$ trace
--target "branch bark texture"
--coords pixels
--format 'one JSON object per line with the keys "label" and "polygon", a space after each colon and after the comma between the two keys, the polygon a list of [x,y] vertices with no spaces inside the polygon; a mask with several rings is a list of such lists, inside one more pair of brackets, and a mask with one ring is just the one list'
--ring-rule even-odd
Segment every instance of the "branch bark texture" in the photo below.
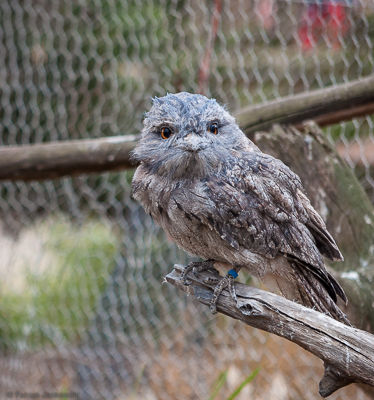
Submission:
{"label": "branch bark texture", "polygon": [[[324,362],[325,372],[319,386],[319,393],[325,398],[338,389],[354,382],[364,383],[374,387],[374,335],[352,327],[347,326],[323,314],[266,291],[244,285],[240,283],[234,283],[238,300],[237,305],[226,289],[218,299],[217,310],[222,313],[249,325],[277,335],[287,339],[299,345],[319,358]],[[216,277],[212,272],[201,272],[194,274],[190,273],[191,285],[185,286],[180,276],[185,266],[175,265],[174,270],[164,278],[167,282],[186,292],[204,305],[209,305],[213,294],[214,286],[209,278]]]}

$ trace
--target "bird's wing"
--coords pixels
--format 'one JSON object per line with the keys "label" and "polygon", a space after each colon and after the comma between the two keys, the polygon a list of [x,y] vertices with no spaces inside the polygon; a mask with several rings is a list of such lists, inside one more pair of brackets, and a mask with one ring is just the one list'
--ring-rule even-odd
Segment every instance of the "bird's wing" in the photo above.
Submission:
{"label": "bird's wing", "polygon": [[[201,222],[217,232],[222,239],[238,250],[242,247],[268,258],[273,258],[281,254],[307,269],[323,283],[332,297],[336,300],[336,293],[345,298],[344,293],[339,286],[326,271],[321,253],[338,260],[342,256],[328,231],[322,219],[313,208],[304,193],[299,177],[279,160],[260,152],[251,152],[242,157],[227,161],[222,171],[190,188],[189,201],[181,205],[186,213],[198,218]],[[191,201],[190,193],[195,196],[195,201]]]}
{"label": "bird's wing", "polygon": [[316,242],[317,247],[322,254],[328,258],[333,261],[342,261],[343,257],[339,249],[330,233],[328,231],[325,223],[321,217],[313,207],[308,199],[302,190],[298,190],[297,194],[298,200],[303,207],[307,214],[308,218],[306,222],[306,225],[313,236]]}

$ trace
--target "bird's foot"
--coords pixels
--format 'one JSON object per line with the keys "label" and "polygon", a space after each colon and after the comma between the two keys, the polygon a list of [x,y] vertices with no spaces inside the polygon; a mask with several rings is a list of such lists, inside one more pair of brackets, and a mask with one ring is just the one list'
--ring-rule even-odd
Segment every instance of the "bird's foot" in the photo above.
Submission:
{"label": "bird's foot", "polygon": [[237,276],[240,269],[241,268],[237,267],[232,269],[228,272],[226,276],[221,279],[214,289],[213,295],[209,306],[210,310],[213,314],[217,313],[217,307],[216,309],[218,299],[224,289],[227,287],[232,298],[237,305],[237,298],[235,289],[234,285],[234,281]]}
{"label": "bird's foot", "polygon": [[189,263],[183,271],[181,275],[181,278],[185,286],[186,285],[190,285],[191,282],[188,281],[187,275],[191,272],[195,274],[199,272],[201,272],[209,270],[216,274],[220,274],[219,273],[214,267],[214,260],[205,260],[207,261],[193,262]]}

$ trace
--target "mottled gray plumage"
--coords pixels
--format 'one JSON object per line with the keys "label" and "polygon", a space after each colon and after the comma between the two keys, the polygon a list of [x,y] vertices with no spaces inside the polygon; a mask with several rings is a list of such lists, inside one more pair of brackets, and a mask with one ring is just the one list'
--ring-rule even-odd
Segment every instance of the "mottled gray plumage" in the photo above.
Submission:
{"label": "mottled gray plumage", "polygon": [[[231,115],[214,100],[204,96],[182,92],[154,99],[152,108],[146,115],[141,139],[134,152],[133,157],[140,162],[133,179],[133,196],[165,231],[169,237],[187,252],[205,259],[211,259],[224,265],[245,268],[260,278],[274,277],[280,289],[285,296],[345,321],[345,316],[335,304],[338,295],[346,302],[345,294],[339,285],[324,267],[323,255],[332,260],[342,260],[342,256],[334,240],[327,230],[323,220],[310,204],[298,176],[279,160],[261,152],[242,132]],[[171,136],[163,140],[160,133],[163,127]],[[213,133],[212,122],[218,129],[218,134]]]}

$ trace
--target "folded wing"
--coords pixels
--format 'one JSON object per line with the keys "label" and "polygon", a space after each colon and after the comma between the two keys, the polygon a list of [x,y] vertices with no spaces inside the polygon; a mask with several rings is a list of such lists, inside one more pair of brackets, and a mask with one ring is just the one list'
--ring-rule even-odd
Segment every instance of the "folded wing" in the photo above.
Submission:
{"label": "folded wing", "polygon": [[342,256],[334,240],[327,230],[324,222],[311,205],[303,190],[299,177],[280,161],[260,152],[244,153],[238,165],[237,157],[224,165],[225,171],[199,183],[198,187],[192,188],[197,200],[194,204],[181,204],[185,212],[190,213],[219,234],[221,238],[237,250],[242,247],[271,259],[281,255],[287,258],[300,275],[311,274],[326,290],[335,303],[338,295],[346,302],[346,297],[343,290],[338,283],[325,269],[322,254],[333,260],[341,260]]}

